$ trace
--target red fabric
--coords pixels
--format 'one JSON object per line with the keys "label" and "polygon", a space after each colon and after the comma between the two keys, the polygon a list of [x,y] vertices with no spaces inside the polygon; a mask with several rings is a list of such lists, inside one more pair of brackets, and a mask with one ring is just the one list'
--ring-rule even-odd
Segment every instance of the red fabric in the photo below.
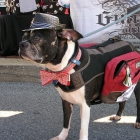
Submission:
{"label": "red fabric", "polygon": [[44,0],[41,0],[40,5],[43,6],[44,6]]}
{"label": "red fabric", "polygon": [[[140,62],[140,54],[136,52],[131,52],[114,58],[110,61],[107,64],[105,70],[104,81],[104,85],[102,90],[102,94],[107,96],[110,92],[122,92],[129,88],[123,85],[123,81],[125,80],[126,74],[126,65],[124,65],[124,66],[116,77],[114,77],[114,74],[117,64],[123,60],[128,61],[127,63],[131,71],[131,74],[132,84],[137,83],[140,77],[139,71],[140,69],[140,67],[136,68],[136,63],[139,62]],[[132,61],[129,61],[130,60]]]}
{"label": "red fabric", "polygon": [[42,83],[43,86],[50,83],[54,80],[57,80],[63,85],[69,86],[70,82],[69,75],[70,74],[62,72],[56,73],[49,72],[45,70],[41,70],[40,72]]}
{"label": "red fabric", "polygon": [[65,10],[65,14],[69,14],[69,8],[66,8]]}
{"label": "red fabric", "polygon": [[94,43],[90,44],[80,44],[81,47],[87,48],[98,44],[99,43]]}

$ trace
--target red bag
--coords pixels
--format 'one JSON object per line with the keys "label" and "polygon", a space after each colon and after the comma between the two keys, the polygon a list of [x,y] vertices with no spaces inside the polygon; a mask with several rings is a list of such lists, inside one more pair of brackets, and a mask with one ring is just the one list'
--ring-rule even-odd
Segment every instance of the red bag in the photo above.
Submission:
{"label": "red bag", "polygon": [[104,85],[102,91],[102,95],[107,96],[112,92],[124,92],[126,90],[132,85],[138,82],[138,81],[140,77],[140,72],[139,74],[140,68],[140,54],[136,52],[131,52],[114,58],[110,61],[107,64],[105,68],[104,83]]}

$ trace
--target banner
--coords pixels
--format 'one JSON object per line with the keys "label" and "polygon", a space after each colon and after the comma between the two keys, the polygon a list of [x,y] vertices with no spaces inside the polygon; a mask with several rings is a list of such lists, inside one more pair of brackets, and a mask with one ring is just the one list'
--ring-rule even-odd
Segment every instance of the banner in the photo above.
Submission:
{"label": "banner", "polygon": [[[71,17],[72,17],[74,28],[84,36],[85,36],[90,33],[103,28],[117,20],[124,17],[140,7],[140,0],[70,0]],[[123,40],[130,42],[135,46],[140,49],[140,11],[139,11],[129,17],[124,19],[121,21],[109,27],[105,28],[99,32],[79,40],[80,45],[81,44],[94,43],[99,43],[103,42],[109,38],[113,37],[114,36],[118,36]]]}

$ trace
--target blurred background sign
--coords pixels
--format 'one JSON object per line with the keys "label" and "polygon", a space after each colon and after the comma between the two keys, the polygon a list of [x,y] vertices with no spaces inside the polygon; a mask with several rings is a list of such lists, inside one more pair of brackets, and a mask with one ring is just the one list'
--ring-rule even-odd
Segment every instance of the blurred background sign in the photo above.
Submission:
{"label": "blurred background sign", "polygon": [[0,15],[5,14],[6,14],[6,0],[0,0]]}
{"label": "blurred background sign", "polygon": [[5,0],[0,0],[0,7],[6,7],[6,3]]}

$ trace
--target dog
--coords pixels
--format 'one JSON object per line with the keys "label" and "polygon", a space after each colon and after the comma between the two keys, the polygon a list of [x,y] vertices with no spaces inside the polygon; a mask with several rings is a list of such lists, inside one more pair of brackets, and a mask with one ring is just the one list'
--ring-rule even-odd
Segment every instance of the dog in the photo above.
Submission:
{"label": "dog", "polygon": [[[42,27],[42,23],[48,22],[47,18],[55,18],[49,15],[37,14],[35,17],[33,26],[28,29],[24,30],[25,32],[22,38],[22,40],[19,44],[19,54],[23,59],[35,62],[39,64],[40,66],[45,67],[48,72],[59,73],[61,76],[61,71],[68,69],[68,75],[73,74],[77,72],[81,68],[84,66],[82,62],[86,63],[82,51],[79,58],[79,49],[85,50],[84,48],[80,48],[77,41],[83,36],[76,31],[72,29],[64,29],[63,25],[59,24],[55,28],[55,25],[51,27],[53,23],[47,24],[44,28],[44,23]],[[50,140],[66,140],[67,138],[70,127],[71,116],[73,108],[73,104],[76,104],[80,106],[81,122],[81,128],[80,133],[79,140],[88,140],[88,127],[90,115],[90,109],[92,102],[97,99],[100,99],[103,86],[104,82],[104,74],[103,74],[96,77],[86,84],[75,90],[71,90],[74,87],[68,84],[64,79],[65,85],[61,84],[61,82],[54,80],[54,84],[59,93],[62,98],[62,103],[63,107],[64,117],[63,129],[59,135]],[[135,128],[140,128],[140,80],[135,87],[134,91],[136,99],[137,105],[137,116],[136,121],[134,125]],[[111,120],[120,120],[123,111],[125,106],[125,101],[119,103],[119,108],[115,116],[110,117]],[[40,16],[47,17],[40,23],[41,18],[36,19]],[[71,62],[72,58],[76,58],[76,63]],[[70,90],[69,93],[65,90]],[[63,79],[60,75],[61,79],[63,82]],[[70,80],[69,82],[71,82],[71,78]]]}

